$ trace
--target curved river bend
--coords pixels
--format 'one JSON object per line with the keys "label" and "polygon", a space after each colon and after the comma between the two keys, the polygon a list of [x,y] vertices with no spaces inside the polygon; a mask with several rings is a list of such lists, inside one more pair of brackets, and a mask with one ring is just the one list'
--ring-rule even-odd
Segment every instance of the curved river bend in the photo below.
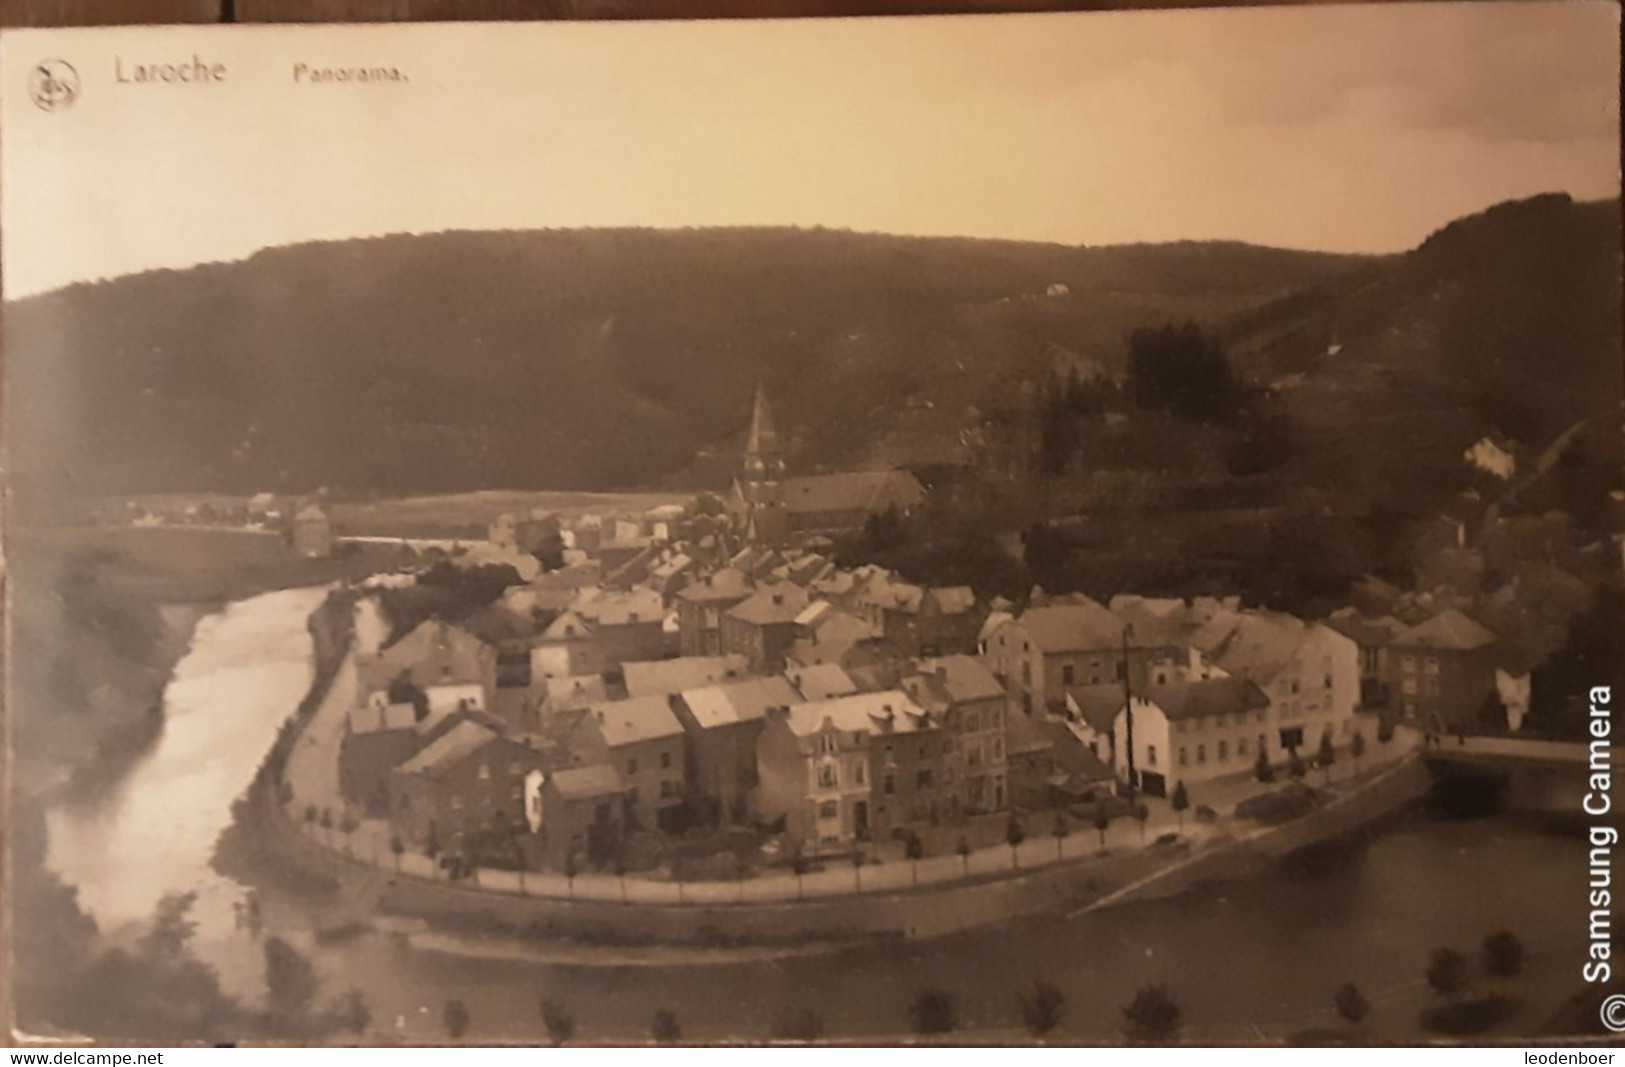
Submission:
{"label": "curved river bend", "polygon": [[[641,1039],[656,1008],[672,1008],[690,1039],[763,1038],[775,1013],[786,1007],[811,1007],[835,1036],[898,1032],[912,990],[934,984],[957,994],[963,1026],[997,1030],[1017,1025],[1014,992],[1039,976],[1067,994],[1066,1039],[1110,1041],[1120,1033],[1120,1007],[1144,981],[1166,982],[1175,990],[1192,1035],[1243,1042],[1331,1023],[1330,994],[1343,981],[1356,980],[1377,1005],[1374,1027],[1388,1037],[1411,1038],[1427,952],[1444,943],[1470,951],[1490,929],[1513,928],[1534,951],[1519,1025],[1533,1026],[1577,985],[1583,945],[1584,844],[1509,817],[1440,822],[1416,813],[1370,837],[1217,889],[1073,918],[1036,917],[936,941],[742,963],[586,967],[544,962],[526,945],[472,937],[365,934],[336,945],[316,945],[301,902],[262,890],[268,927],[311,952],[330,993],[358,985],[372,1006],[375,1026],[409,1040],[440,1041],[439,1010],[447,999],[462,998],[473,1013],[472,1039],[542,1040],[537,1001],[548,996],[570,1006],[583,1039]],[[203,621],[165,696],[166,726],[158,743],[113,795],[94,807],[58,808],[49,815],[49,864],[79,890],[82,903],[108,932],[146,918],[164,891],[197,891],[197,954],[219,970],[226,989],[251,1000],[263,993],[260,943],[235,920],[247,889],[210,868],[213,846],[281,723],[302,698],[314,674],[306,619],[327,591],[300,588],[249,598]]]}

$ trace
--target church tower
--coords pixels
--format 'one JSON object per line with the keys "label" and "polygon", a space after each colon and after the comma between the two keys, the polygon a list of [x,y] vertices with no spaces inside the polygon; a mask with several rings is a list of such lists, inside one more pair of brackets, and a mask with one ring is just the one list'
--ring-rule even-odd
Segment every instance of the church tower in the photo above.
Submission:
{"label": "church tower", "polygon": [[746,507],[746,536],[751,543],[769,546],[784,544],[788,536],[788,524],[782,494],[785,465],[777,431],[764,387],[759,383],[755,393],[751,423],[744,454],[741,487]]}

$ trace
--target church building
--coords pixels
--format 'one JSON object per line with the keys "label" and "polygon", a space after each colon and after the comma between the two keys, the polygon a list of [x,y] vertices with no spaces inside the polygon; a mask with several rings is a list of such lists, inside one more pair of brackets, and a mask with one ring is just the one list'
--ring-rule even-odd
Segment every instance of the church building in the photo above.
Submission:
{"label": "church building", "polygon": [[786,476],[783,448],[763,387],[757,387],[741,473],[735,480],[729,504],[751,543],[766,545],[800,544],[814,537],[834,538],[858,532],[870,516],[893,510],[905,514],[923,501],[926,492],[917,479],[907,471],[865,471],[793,476]]}

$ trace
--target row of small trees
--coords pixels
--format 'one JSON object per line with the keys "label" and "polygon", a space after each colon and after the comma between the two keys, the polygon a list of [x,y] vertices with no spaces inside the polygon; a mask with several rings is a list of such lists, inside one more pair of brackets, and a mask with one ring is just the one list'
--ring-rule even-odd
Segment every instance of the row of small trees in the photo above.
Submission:
{"label": "row of small trees", "polygon": [[[1336,753],[1330,732],[1323,732],[1316,754],[1316,761],[1326,776],[1328,785],[1330,780],[1330,769],[1336,761]],[[1276,772],[1264,750],[1260,747],[1254,765],[1254,775],[1262,784],[1275,781]],[[1289,750],[1288,773],[1293,779],[1302,779],[1307,775],[1308,767],[1298,751],[1294,748]],[[1358,769],[1358,762],[1366,753],[1367,745],[1363,732],[1356,730],[1350,740],[1349,753]],[[1391,727],[1386,725],[1379,732],[1379,740],[1386,743],[1393,735]]]}
{"label": "row of small trees", "polygon": [[[1171,1040],[1180,1030],[1183,1010],[1166,984],[1145,984],[1122,1009],[1125,1036],[1135,1041],[1156,1042]],[[1066,996],[1055,984],[1040,977],[1016,994],[1016,1004],[1024,1029],[1035,1038],[1042,1038],[1059,1028],[1066,1018]],[[936,986],[918,989],[905,1008],[911,1031],[922,1036],[941,1036],[957,1030],[961,1022],[958,1001],[952,993]],[[1484,937],[1479,957],[1484,973],[1501,978],[1510,978],[1522,972],[1526,954],[1522,943],[1511,931],[1501,930]],[[1428,985],[1441,995],[1454,996],[1468,988],[1473,974],[1468,957],[1451,948],[1439,948],[1432,953],[1425,974]],[[808,1008],[784,1008],[774,1016],[769,1033],[774,1040],[812,1042],[825,1037],[824,1021]],[[1352,1026],[1361,1027],[1373,1014],[1373,1005],[1357,985],[1349,981],[1334,991],[1333,1005],[1339,1017]],[[540,1003],[540,1016],[551,1043],[560,1046],[574,1039],[577,1028],[575,1016],[558,1001],[545,997]],[[655,1042],[672,1043],[682,1040],[682,1028],[674,1010],[661,1007],[652,1017],[648,1033]],[[441,1021],[453,1041],[468,1035],[473,1018],[465,1002],[451,999],[444,1007]],[[307,980],[290,982],[297,990],[290,998],[301,1006],[308,1003],[315,987]],[[273,1003],[290,999],[288,978],[271,981]]]}

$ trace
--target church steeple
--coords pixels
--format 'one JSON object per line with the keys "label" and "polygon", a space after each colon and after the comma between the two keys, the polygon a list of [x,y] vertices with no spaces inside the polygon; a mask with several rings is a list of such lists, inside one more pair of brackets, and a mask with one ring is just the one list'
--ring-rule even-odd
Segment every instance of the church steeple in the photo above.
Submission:
{"label": "church steeple", "polygon": [[750,429],[746,443],[739,489],[747,541],[754,544],[776,545],[784,543],[789,533],[781,482],[785,469],[780,441],[764,387],[759,383],[755,393]]}
{"label": "church steeple", "polygon": [[755,393],[751,423],[744,455],[744,473],[747,480],[753,482],[776,481],[783,476],[784,464],[777,430],[763,385],[759,382]]}

